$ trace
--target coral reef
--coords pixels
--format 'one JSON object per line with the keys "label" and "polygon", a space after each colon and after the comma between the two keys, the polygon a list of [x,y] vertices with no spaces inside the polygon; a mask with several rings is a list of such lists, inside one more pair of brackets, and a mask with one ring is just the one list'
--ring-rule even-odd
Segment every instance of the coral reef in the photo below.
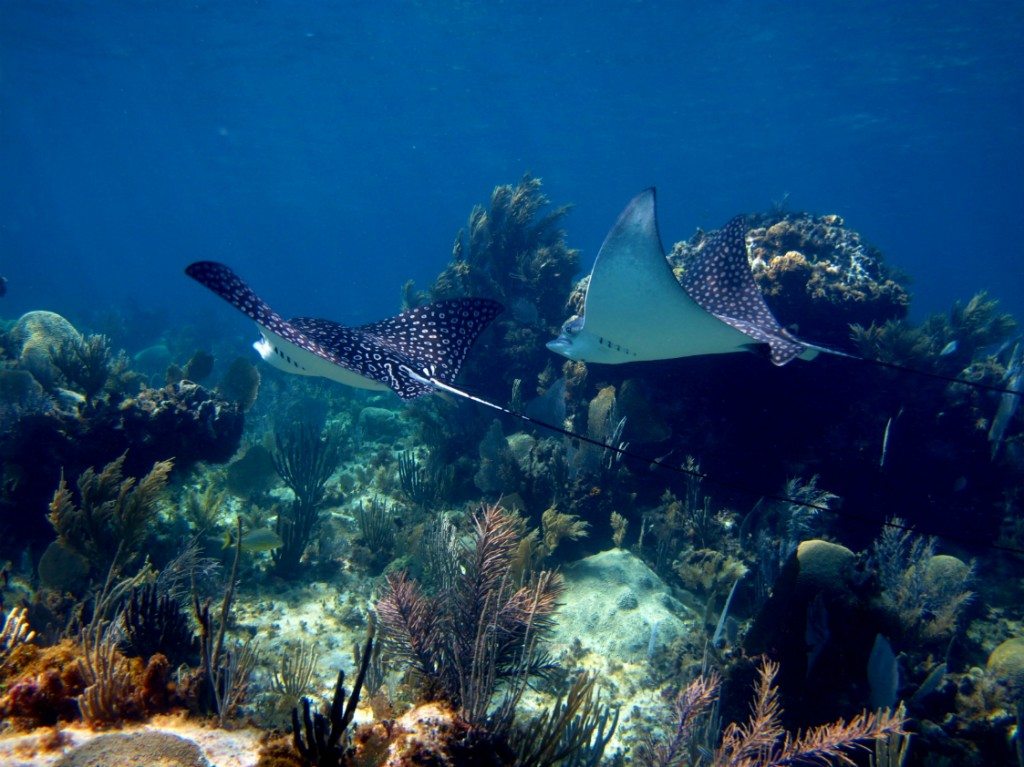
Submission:
{"label": "coral reef", "polygon": [[[932,379],[833,356],[776,369],[752,355],[723,355],[620,366],[563,362],[542,346],[583,298],[585,282],[570,285],[579,260],[560,231],[567,208],[549,207],[538,180],[527,176],[473,211],[446,268],[425,294],[405,286],[406,303],[470,294],[494,297],[508,308],[456,384],[569,433],[547,432],[461,400],[433,397],[402,405],[389,393],[359,391],[261,369],[194,327],[139,337],[131,361],[109,340],[125,338],[124,316],[81,331],[55,313],[31,313],[0,328],[0,597],[7,608],[0,648],[0,762],[22,742],[40,762],[92,758],[251,765],[257,736],[243,722],[265,728],[261,767],[422,764],[593,767],[616,765],[868,763],[874,736],[875,764],[1009,764],[1020,729],[1024,616],[1018,541],[1024,540],[1024,423],[1001,391],[980,391],[950,378],[1013,389],[1021,378],[1016,322],[983,292],[919,323],[908,322],[905,280],[838,217],[775,212],[751,216],[747,247],[755,278],[782,321],[805,337],[936,376]],[[700,232],[670,256],[678,274],[707,240]],[[182,743],[143,732],[170,733],[202,721]],[[95,738],[90,730],[124,726],[128,739]],[[216,755],[205,745],[216,738],[230,752]],[[999,537],[1001,552],[980,548]]]}
{"label": "coral reef", "polygon": [[[184,381],[159,389],[144,389],[133,397],[108,396],[94,401],[89,408],[48,395],[38,405],[38,390],[21,388],[20,403],[0,437],[0,455],[7,480],[0,489],[0,523],[13,524],[28,541],[44,541],[47,531],[45,515],[19,515],[18,509],[45,509],[54,485],[63,474],[77,476],[89,467],[125,456],[122,470],[129,475],[142,476],[156,463],[173,458],[177,471],[186,471],[198,461],[224,462],[233,455],[241,439],[243,416],[237,408],[194,383]],[[7,371],[5,379],[18,374],[24,383],[24,371]]]}
{"label": "coral reef", "polygon": [[[561,225],[569,207],[559,207],[544,212],[550,202],[541,190],[541,181],[527,174],[517,184],[498,186],[493,190],[488,208],[475,207],[466,226],[456,237],[451,262],[433,283],[428,296],[435,300],[474,295],[498,300],[507,308],[483,334],[478,345],[488,351],[468,358],[459,377],[463,385],[499,400],[510,399],[512,382],[518,379],[527,395],[532,397],[535,385],[544,385],[556,376],[554,361],[543,345],[556,335],[563,321],[564,302],[579,266],[578,252],[567,245]],[[479,443],[491,420],[477,410],[458,402],[456,418],[437,416],[438,403],[424,400],[410,408],[411,415],[422,423],[425,442],[442,452],[437,459],[454,464],[453,447]]]}

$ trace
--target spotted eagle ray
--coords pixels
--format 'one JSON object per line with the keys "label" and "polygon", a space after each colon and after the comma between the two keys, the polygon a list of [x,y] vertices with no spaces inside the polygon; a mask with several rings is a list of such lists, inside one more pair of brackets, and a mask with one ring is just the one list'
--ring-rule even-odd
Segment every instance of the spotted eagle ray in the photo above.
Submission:
{"label": "spotted eagle ray", "polygon": [[574,360],[611,364],[747,351],[767,344],[773,363],[783,365],[796,357],[811,358],[824,349],[799,340],[786,331],[773,316],[754,281],[747,259],[744,218],[737,216],[711,238],[686,268],[681,285],[665,256],[657,226],[654,188],[650,188],[633,198],[606,237],[597,256],[586,293],[583,315],[566,321],[559,337],[547,344],[548,349]]}
{"label": "spotted eagle ray", "polygon": [[252,345],[262,358],[274,367],[294,374],[322,377],[358,388],[377,390],[393,389],[402,400],[411,400],[442,388],[462,394],[451,386],[471,346],[482,331],[504,309],[499,302],[481,298],[460,298],[439,301],[409,310],[376,323],[351,328],[329,320],[301,317],[285,321],[226,265],[203,260],[187,266],[186,274],[205,286],[256,322],[261,338]]}

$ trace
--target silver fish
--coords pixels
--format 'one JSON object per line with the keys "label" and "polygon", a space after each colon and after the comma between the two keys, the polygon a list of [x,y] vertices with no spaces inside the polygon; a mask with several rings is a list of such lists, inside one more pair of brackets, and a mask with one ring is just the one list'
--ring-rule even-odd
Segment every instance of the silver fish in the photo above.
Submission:
{"label": "silver fish", "polygon": [[1008,390],[1000,396],[1000,402],[988,433],[988,439],[991,445],[991,457],[994,461],[1000,449],[1007,427],[1020,405],[1021,393],[1024,389],[1024,367],[1022,361],[1021,344],[1017,342],[1011,355],[1004,378]]}

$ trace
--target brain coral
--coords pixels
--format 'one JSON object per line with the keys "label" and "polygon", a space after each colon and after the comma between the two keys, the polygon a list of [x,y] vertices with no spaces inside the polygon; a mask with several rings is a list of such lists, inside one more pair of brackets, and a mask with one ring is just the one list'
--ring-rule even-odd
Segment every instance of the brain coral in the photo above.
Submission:
{"label": "brain coral", "polygon": [[70,322],[60,315],[49,311],[32,311],[23,315],[14,325],[9,335],[10,340],[18,347],[19,365],[27,370],[44,386],[50,386],[56,381],[59,375],[51,360],[51,349],[59,347],[68,342],[81,343],[82,339],[81,335]]}

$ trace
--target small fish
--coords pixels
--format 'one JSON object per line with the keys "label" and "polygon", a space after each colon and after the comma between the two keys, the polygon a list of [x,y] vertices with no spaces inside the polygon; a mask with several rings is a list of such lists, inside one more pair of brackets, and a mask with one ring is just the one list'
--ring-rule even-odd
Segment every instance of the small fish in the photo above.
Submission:
{"label": "small fish", "polygon": [[[271,551],[283,545],[283,541],[275,531],[266,527],[244,533],[241,540],[241,550],[251,553],[257,553]],[[230,533],[225,532],[223,549],[226,549],[236,544]]]}
{"label": "small fish", "polygon": [[988,438],[991,445],[991,459],[995,459],[998,453],[1008,426],[1019,406],[1022,392],[1024,392],[1024,358],[1022,358],[1021,344],[1019,342],[1014,348],[1003,379],[1007,386],[1008,391],[1001,395],[999,404],[988,434]]}
{"label": "small fish", "polygon": [[893,419],[891,416],[887,421],[883,434],[879,467],[884,468],[888,450],[889,438]]}
{"label": "small fish", "polygon": [[903,407],[901,406],[896,415],[892,416],[888,419],[883,433],[880,458],[879,463],[879,468],[884,468],[888,452],[891,429],[894,421],[902,415]]}
{"label": "small fish", "polygon": [[950,355],[956,352],[958,347],[958,340],[952,340],[944,346],[942,350],[939,353],[938,357],[945,357]]}

